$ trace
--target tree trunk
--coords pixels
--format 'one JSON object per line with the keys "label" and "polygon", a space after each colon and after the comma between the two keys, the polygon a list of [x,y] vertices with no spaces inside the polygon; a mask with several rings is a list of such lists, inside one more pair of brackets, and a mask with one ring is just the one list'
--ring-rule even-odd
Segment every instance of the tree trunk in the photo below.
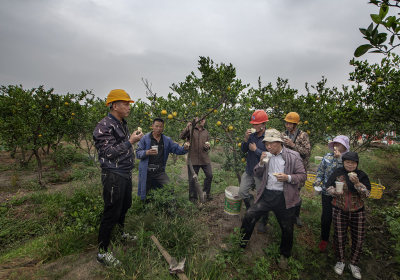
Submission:
{"label": "tree trunk", "polygon": [[45,186],[42,181],[42,164],[38,149],[34,149],[33,152],[33,153],[35,156],[37,163],[38,171],[38,182],[41,187],[45,188]]}

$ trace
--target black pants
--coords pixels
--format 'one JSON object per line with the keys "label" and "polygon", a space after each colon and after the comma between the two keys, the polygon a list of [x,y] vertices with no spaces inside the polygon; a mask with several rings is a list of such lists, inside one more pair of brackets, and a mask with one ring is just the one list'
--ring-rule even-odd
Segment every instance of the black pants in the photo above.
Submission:
{"label": "black pants", "polygon": [[[211,164],[207,164],[209,165],[193,165],[193,169],[198,176],[200,168],[202,169],[205,175],[205,178],[203,186],[203,192],[204,192],[208,195],[210,194],[212,179],[213,178]],[[189,190],[189,199],[192,199],[197,200],[197,192],[195,186],[195,180],[191,178],[193,177],[193,176],[189,167],[188,165]]]}
{"label": "black pants", "polygon": [[286,257],[290,257],[293,244],[293,219],[295,212],[295,207],[287,209],[286,208],[285,200],[283,192],[279,191],[264,190],[262,197],[258,201],[258,202],[248,209],[244,217],[241,228],[244,235],[243,241],[247,243],[250,239],[256,223],[260,217],[266,215],[269,211],[273,211],[281,228],[282,233],[280,247],[280,253]]}
{"label": "black pants", "polygon": [[169,178],[165,171],[159,171],[151,172],[153,171],[149,171],[147,172],[146,189],[146,195],[152,190],[162,188],[165,183],[166,185],[169,181]]}
{"label": "black pants", "polygon": [[115,225],[118,224],[121,230],[124,228],[125,216],[132,203],[132,184],[131,175],[122,176],[118,174],[107,171],[103,171],[102,174],[104,209],[100,226],[98,239],[99,249],[107,252],[110,241],[111,233]]}
{"label": "black pants", "polygon": [[331,196],[326,195],[322,193],[321,195],[322,205],[321,226],[321,240],[328,241],[329,241],[330,230],[332,221],[332,201],[333,197]]}

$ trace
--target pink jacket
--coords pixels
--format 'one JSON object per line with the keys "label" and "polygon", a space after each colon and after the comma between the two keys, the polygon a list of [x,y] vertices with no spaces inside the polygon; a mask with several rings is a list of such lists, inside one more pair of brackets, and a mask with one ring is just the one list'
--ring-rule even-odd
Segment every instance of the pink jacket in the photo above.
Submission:
{"label": "pink jacket", "polygon": [[[306,171],[299,153],[295,151],[283,147],[282,154],[285,164],[284,173],[291,176],[291,183],[285,182],[283,186],[284,195],[285,199],[286,207],[288,209],[295,206],[300,200],[299,188],[303,185],[307,178]],[[262,180],[260,188],[259,188],[255,202],[257,202],[266,188],[268,177],[268,165],[260,166],[258,162],[254,169],[254,175],[260,177],[262,176]]]}

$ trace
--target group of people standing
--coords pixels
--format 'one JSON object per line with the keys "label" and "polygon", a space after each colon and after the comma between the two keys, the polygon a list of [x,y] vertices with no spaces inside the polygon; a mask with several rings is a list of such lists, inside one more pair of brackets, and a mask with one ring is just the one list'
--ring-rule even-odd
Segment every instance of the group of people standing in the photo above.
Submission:
{"label": "group of people standing", "polygon": [[[208,153],[210,149],[209,134],[205,127],[205,120],[196,119],[195,128],[189,122],[179,137],[187,141],[181,146],[163,134],[164,120],[160,118],[153,119],[152,131],[144,135],[140,129],[129,134],[125,118],[130,114],[130,103],[134,102],[124,90],[116,89],[109,93],[106,104],[110,109],[110,113],[98,123],[93,133],[93,138],[98,151],[102,174],[104,208],[98,236],[99,250],[96,260],[105,264],[117,265],[119,262],[108,249],[112,230],[117,224],[122,239],[134,239],[135,237],[123,231],[125,216],[132,203],[132,182],[131,173],[134,166],[134,156],[133,147],[137,142],[136,157],[140,160],[139,169],[138,196],[145,202],[149,191],[160,188],[170,180],[164,169],[170,153],[181,155],[186,154],[191,146],[188,158],[189,200],[193,202],[197,201],[199,193],[195,185],[195,179],[201,168],[205,175],[203,190],[206,199],[211,200],[212,167]],[[294,225],[301,227],[300,211],[301,205],[300,191],[307,178],[307,170],[311,149],[308,134],[297,128],[301,118],[297,112],[291,112],[286,115],[284,133],[274,129],[267,129],[268,115],[264,110],[256,110],[251,117],[250,123],[253,127],[246,131],[241,147],[242,152],[246,153],[246,168],[241,177],[239,194],[243,200],[247,210],[242,223],[243,240],[241,247],[246,248],[258,219],[258,232],[265,232],[269,212],[274,212],[282,232],[281,237],[279,267],[285,270],[292,250]],[[365,213],[363,201],[368,196],[371,186],[367,175],[357,168],[359,160],[357,153],[349,152],[349,139],[345,136],[338,136],[328,145],[332,152],[325,155],[317,171],[317,178],[314,185],[316,189],[321,188],[322,192],[321,241],[318,249],[325,251],[329,241],[330,224],[334,222],[334,246],[338,261],[334,268],[336,273],[342,274],[345,266],[344,248],[346,243],[347,227],[351,227],[352,249],[350,268],[355,278],[361,279],[360,269],[356,265],[359,259],[365,234]],[[343,183],[343,191],[338,193],[334,187],[337,180]],[[252,187],[257,193],[255,198],[251,193]]]}

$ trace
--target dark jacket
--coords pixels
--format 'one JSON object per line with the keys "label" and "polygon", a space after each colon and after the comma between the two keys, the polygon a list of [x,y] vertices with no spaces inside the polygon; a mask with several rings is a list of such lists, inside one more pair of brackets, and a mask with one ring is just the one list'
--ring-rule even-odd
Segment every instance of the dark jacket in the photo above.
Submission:
{"label": "dark jacket", "polygon": [[[246,160],[246,173],[251,176],[253,176],[253,170],[254,168],[260,160],[260,159],[262,152],[266,151],[266,148],[264,142],[263,144],[264,134],[265,136],[264,132],[263,135],[259,137],[258,138],[257,133],[252,133],[249,137],[248,141],[246,142],[242,142],[241,147],[241,149],[243,153],[247,153]],[[252,143],[256,143],[257,148],[254,152],[250,150],[249,149],[249,144]]]}
{"label": "dark jacket", "polygon": [[[193,130],[193,138],[191,142],[191,146],[189,154],[191,161],[192,165],[206,165],[211,163],[208,153],[209,149],[205,149],[204,146],[205,142],[209,141],[209,134],[207,130],[202,128],[201,132],[196,126]],[[189,141],[190,139],[190,129],[187,127],[181,132],[180,137],[181,139]]]}
{"label": "dark jacket", "polygon": [[[288,209],[297,205],[300,201],[300,188],[304,183],[307,177],[302,160],[298,152],[283,147],[282,152],[282,157],[285,162],[284,173],[291,176],[291,183],[284,182],[283,186],[283,190],[285,199],[286,208]],[[258,162],[254,169],[254,175],[260,177],[262,176],[262,181],[259,189],[257,195],[256,202],[261,198],[262,194],[266,188],[268,181],[268,171],[269,165],[264,163],[264,166],[260,166]]]}
{"label": "dark jacket", "polygon": [[110,114],[101,120],[96,126],[93,133],[93,137],[98,154],[101,168],[104,170],[113,171],[119,173],[130,173],[134,166],[134,155],[131,143],[128,141],[130,136],[128,131],[127,124],[125,120],[120,121]]}

